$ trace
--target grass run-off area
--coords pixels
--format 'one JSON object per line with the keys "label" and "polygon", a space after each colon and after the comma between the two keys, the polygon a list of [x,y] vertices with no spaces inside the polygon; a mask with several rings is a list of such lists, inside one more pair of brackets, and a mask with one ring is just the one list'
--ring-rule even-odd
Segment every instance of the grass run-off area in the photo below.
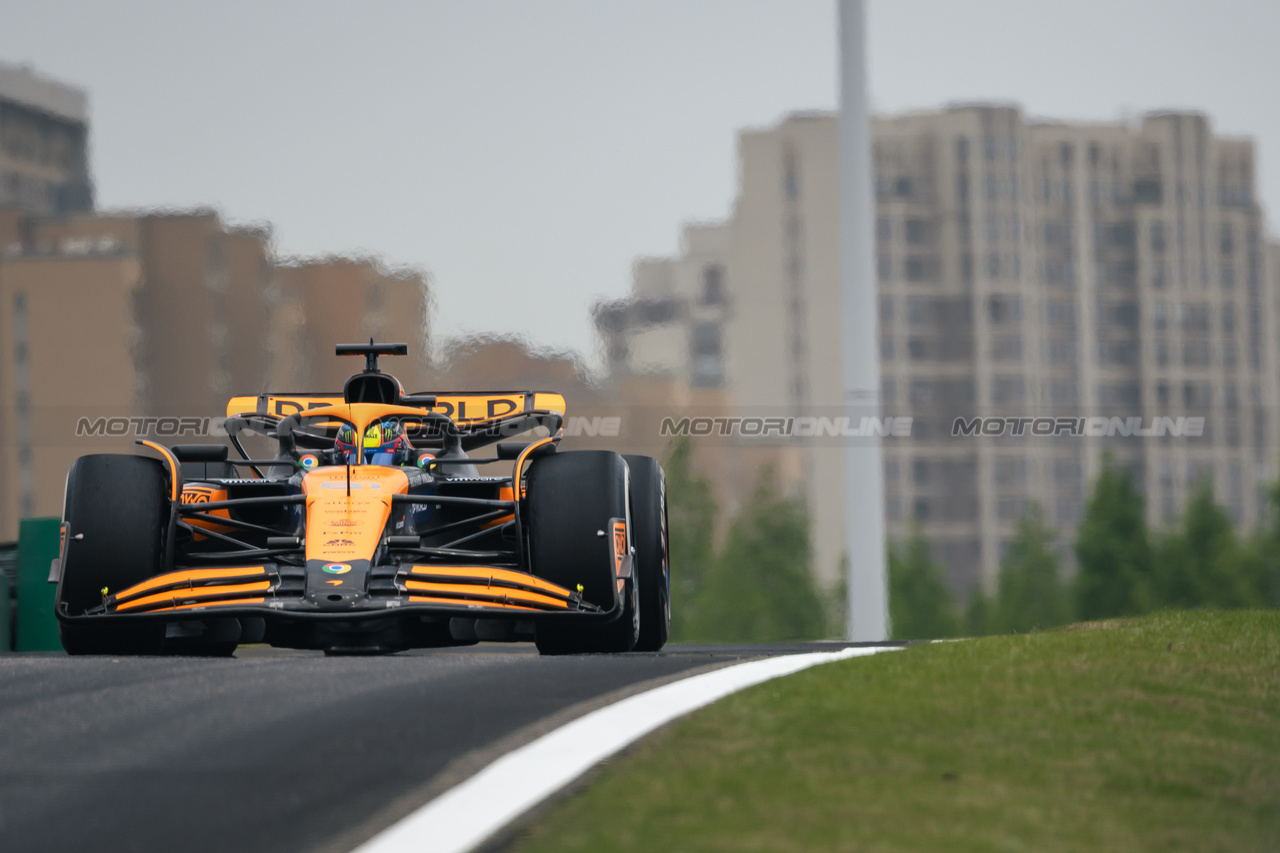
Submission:
{"label": "grass run-off area", "polygon": [[579,790],[520,831],[512,847],[519,851],[1134,851],[1280,851],[1280,612],[1181,612],[1074,626],[1048,632],[932,644],[824,665],[743,691],[683,719],[605,766]]}

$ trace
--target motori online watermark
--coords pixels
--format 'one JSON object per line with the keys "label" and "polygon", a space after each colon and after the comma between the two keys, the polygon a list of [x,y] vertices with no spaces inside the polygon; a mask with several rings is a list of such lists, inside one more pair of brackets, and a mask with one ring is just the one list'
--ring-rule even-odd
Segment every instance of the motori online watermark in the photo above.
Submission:
{"label": "motori online watermark", "polygon": [[141,416],[133,417],[117,416],[96,418],[80,417],[77,422],[75,433],[76,437],[119,437],[131,434],[135,437],[154,436],[207,436],[213,434],[225,434],[225,430],[219,433],[220,423],[215,426],[214,419],[207,417],[175,417]]}
{"label": "motori online watermark", "polygon": [[1156,417],[1145,419],[1139,416],[1123,417],[1092,416],[1052,417],[1021,416],[1017,417],[956,417],[952,423],[951,436],[956,437],[983,437],[1024,436],[1047,437],[1067,436],[1076,437],[1181,437],[1198,438],[1204,435],[1205,418],[1200,416]]}
{"label": "motori online watermark", "polygon": [[768,417],[736,416],[732,417],[663,417],[659,425],[659,436],[664,437],[691,436],[723,436],[806,438],[839,437],[854,438],[888,437],[903,438],[910,437],[914,417],[902,416],[881,418],[866,416],[860,418],[804,416],[784,417]]}

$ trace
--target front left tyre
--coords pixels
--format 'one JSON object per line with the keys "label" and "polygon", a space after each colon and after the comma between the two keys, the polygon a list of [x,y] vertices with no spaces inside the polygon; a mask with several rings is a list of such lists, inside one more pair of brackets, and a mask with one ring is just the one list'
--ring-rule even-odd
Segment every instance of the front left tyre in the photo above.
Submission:
{"label": "front left tyre", "polygon": [[634,571],[639,580],[640,631],[635,650],[653,652],[660,650],[668,640],[671,621],[670,598],[670,574],[665,483],[665,475],[658,461],[652,457],[627,455],[625,459],[630,473],[630,494],[635,552]]}
{"label": "front left tyre", "polygon": [[570,590],[582,588],[584,599],[607,611],[621,605],[621,614],[608,623],[584,623],[574,619],[540,621],[535,628],[535,644],[542,655],[627,652],[633,649],[641,633],[637,572],[633,570],[620,591],[616,589],[612,537],[608,534],[611,519],[630,520],[627,466],[622,457],[610,451],[573,451],[554,454],[533,460],[527,478],[527,515],[529,522],[529,547],[533,573]]}

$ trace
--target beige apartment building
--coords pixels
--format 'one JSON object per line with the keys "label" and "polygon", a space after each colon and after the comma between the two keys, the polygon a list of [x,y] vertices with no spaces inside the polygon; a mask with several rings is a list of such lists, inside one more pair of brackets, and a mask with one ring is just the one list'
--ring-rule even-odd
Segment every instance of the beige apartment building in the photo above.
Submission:
{"label": "beige apartment building", "polygon": [[[1136,124],[1032,122],[1014,106],[976,104],[873,121],[883,414],[912,419],[911,437],[884,439],[887,530],[899,540],[913,518],[921,524],[960,593],[995,579],[1003,549],[1030,500],[1044,507],[1067,555],[1091,480],[1109,450],[1143,485],[1151,524],[1171,523],[1197,481],[1212,477],[1218,498],[1240,525],[1254,525],[1266,511],[1266,485],[1276,476],[1277,314],[1275,258],[1256,199],[1253,149],[1249,140],[1215,137],[1205,116],[1189,113],[1150,114]],[[825,416],[841,406],[836,116],[800,113],[739,137],[740,189],[729,221],[701,229],[723,235],[713,260],[699,256],[692,238],[680,258],[639,262],[631,299],[599,309],[597,323],[613,372],[648,370],[692,378],[699,340],[718,338],[723,391],[743,413],[772,409]],[[815,574],[824,582],[836,579],[843,546],[843,480],[839,449],[819,441],[791,441],[804,456],[801,487],[814,513]],[[666,316],[653,308],[653,268],[716,264],[723,309],[716,334],[698,327],[715,319],[679,309]],[[954,435],[957,418],[971,431],[974,417],[990,417],[988,436]],[[689,304],[697,295],[687,287],[677,295]],[[1051,422],[1056,435],[1031,434]]]}

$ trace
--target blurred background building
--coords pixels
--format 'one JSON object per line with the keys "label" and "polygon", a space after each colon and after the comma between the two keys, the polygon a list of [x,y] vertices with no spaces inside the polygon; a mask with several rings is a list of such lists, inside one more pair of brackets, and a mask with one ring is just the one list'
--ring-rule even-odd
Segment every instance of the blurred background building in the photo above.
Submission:
{"label": "blurred background building", "polygon": [[[921,525],[960,595],[995,579],[1004,547],[1031,500],[1038,502],[1069,545],[1091,480],[1108,450],[1145,488],[1149,523],[1169,523],[1195,484],[1208,477],[1237,525],[1252,525],[1266,510],[1266,482],[1275,477],[1273,419],[1280,390],[1276,247],[1268,248],[1250,140],[1217,137],[1203,114],[1161,112],[1130,123],[1065,123],[1026,119],[1016,106],[975,104],[873,121],[884,414],[913,417],[912,438],[884,441],[886,508],[890,538],[903,539],[912,520]],[[739,195],[727,223],[687,227],[680,257],[638,261],[630,298],[597,307],[596,324],[612,374],[659,373],[719,388],[735,414],[836,414],[841,402],[835,115],[808,113],[739,136]],[[1203,437],[951,437],[955,418],[1058,416],[1132,418],[1204,416]],[[843,506],[840,454],[819,441],[795,442],[785,452],[801,454],[790,485],[811,507],[816,578],[834,584],[841,559]]]}
{"label": "blurred background building", "polygon": [[83,90],[48,79],[22,67],[0,62],[0,206],[17,205],[45,214],[57,214],[88,211],[94,206],[88,165],[88,100]]}

